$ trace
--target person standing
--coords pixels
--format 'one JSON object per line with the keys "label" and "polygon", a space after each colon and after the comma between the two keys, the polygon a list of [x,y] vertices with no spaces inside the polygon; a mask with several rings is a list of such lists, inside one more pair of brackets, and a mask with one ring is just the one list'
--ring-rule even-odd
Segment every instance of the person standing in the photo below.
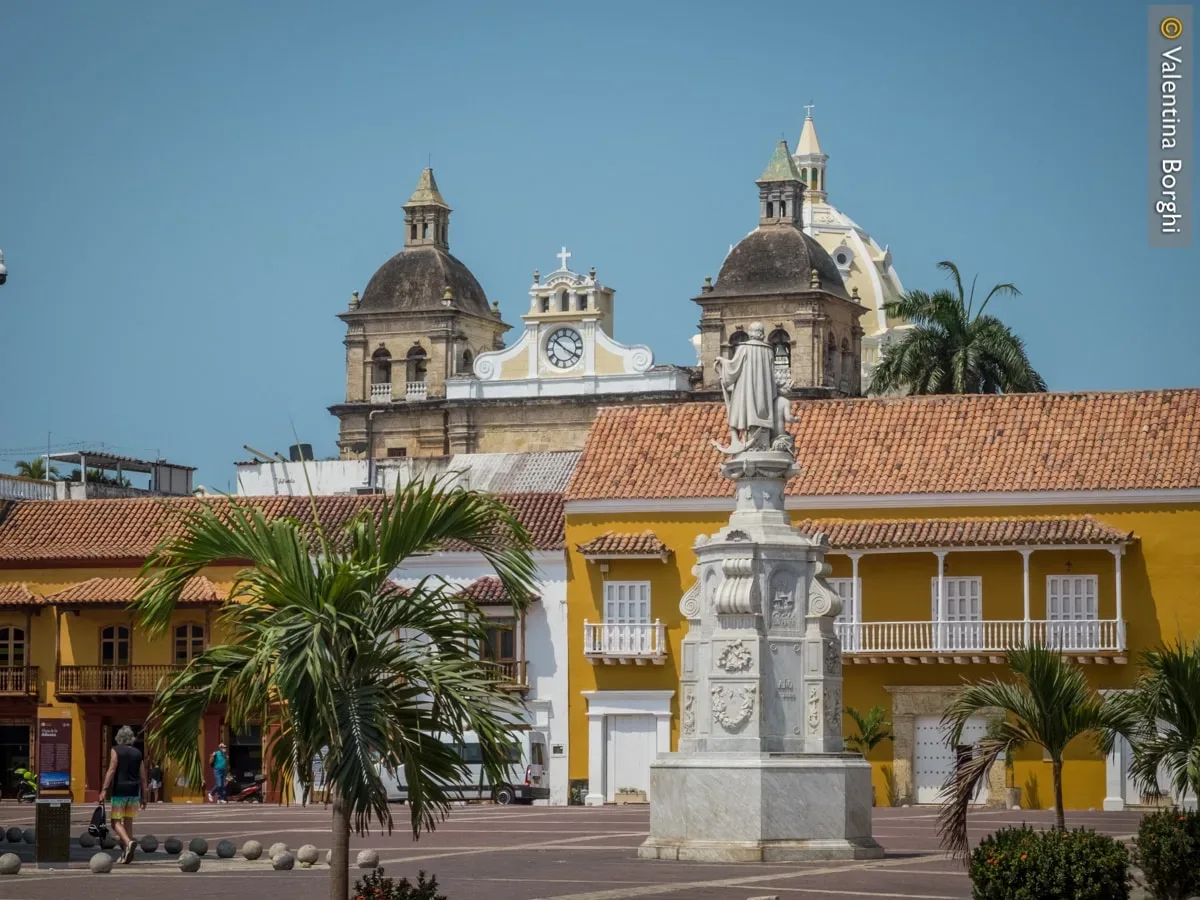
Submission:
{"label": "person standing", "polygon": [[226,795],[228,764],[228,758],[225,743],[220,743],[217,749],[210,757],[209,762],[214,774],[214,786],[210,796],[214,803],[227,803]]}
{"label": "person standing", "polygon": [[121,862],[128,865],[133,859],[137,846],[133,837],[133,822],[138,808],[145,810],[148,793],[147,772],[142,753],[134,746],[135,732],[128,726],[122,726],[116,734],[114,746],[110,752],[109,764],[100,796],[100,803],[111,797],[110,817],[121,845]]}
{"label": "person standing", "polygon": [[159,764],[157,762],[150,764],[149,773],[149,802],[154,803],[159,803],[163,802],[162,798],[163,780],[163,770]]}

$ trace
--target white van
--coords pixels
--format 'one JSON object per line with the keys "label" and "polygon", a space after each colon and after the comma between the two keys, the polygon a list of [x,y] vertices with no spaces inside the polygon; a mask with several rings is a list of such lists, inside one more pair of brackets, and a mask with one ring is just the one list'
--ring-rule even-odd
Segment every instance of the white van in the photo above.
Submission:
{"label": "white van", "polygon": [[[522,730],[512,732],[514,742],[509,749],[508,764],[503,783],[487,784],[483,770],[480,745],[475,732],[465,732],[462,743],[453,742],[460,756],[467,765],[468,783],[446,787],[448,796],[456,800],[475,800],[490,799],[501,805],[517,802],[530,803],[539,799],[550,799],[549,779],[546,765],[547,755],[546,734],[536,731]],[[386,788],[388,802],[404,802],[408,797],[403,772],[392,773],[381,767],[379,774]],[[441,739],[451,743],[449,735]]]}

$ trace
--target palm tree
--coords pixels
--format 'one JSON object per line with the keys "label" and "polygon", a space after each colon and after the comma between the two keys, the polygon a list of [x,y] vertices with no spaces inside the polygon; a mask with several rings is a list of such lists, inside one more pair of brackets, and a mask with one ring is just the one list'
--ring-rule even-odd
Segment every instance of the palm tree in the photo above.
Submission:
{"label": "palm tree", "polygon": [[478,656],[486,634],[479,608],[443,580],[429,577],[410,589],[400,589],[388,576],[408,558],[455,541],[481,553],[500,578],[516,613],[525,610],[536,573],[528,532],[497,498],[432,482],[399,488],[394,496],[332,531],[320,523],[314,501],[311,523],[284,518],[268,522],[259,510],[236,500],[217,508],[207,503],[183,515],[182,530],[162,542],[147,561],[135,613],[151,636],[165,631],[187,579],[220,561],[245,560],[219,619],[228,642],[208,649],[163,687],[152,709],[159,749],[195,781],[202,771],[197,736],[203,714],[213,704],[226,704],[226,722],[235,731],[255,721],[269,737],[266,752],[280,784],[298,783],[306,801],[315,789],[312,760],[321,756],[332,808],[331,898],[347,898],[349,832],[368,833],[372,821],[390,832],[393,823],[379,769],[405,775],[414,838],[431,829],[447,814],[452,796],[445,786],[464,783],[467,769],[453,746],[467,730],[477,732],[486,778],[500,784],[510,739],[507,724],[521,709]]}
{"label": "palm tree", "polygon": [[1188,793],[1200,798],[1200,637],[1187,644],[1181,639],[1176,645],[1142,652],[1142,670],[1132,691],[1116,695],[1114,703],[1128,715],[1134,724],[1129,733],[1133,751],[1130,772],[1135,782],[1146,796],[1160,796],[1159,772],[1168,779],[1176,796],[1181,797]]}
{"label": "palm tree", "polygon": [[957,747],[969,718],[999,711],[1006,717],[989,728],[989,734],[975,744],[975,753],[961,756],[946,784],[947,798],[939,815],[939,834],[947,851],[963,855],[968,851],[967,811],[993,763],[1025,745],[1041,746],[1051,761],[1056,825],[1065,829],[1062,789],[1063,754],[1067,745],[1076,738],[1090,735],[1107,755],[1118,733],[1128,732],[1129,719],[1111,702],[1093,692],[1080,668],[1066,661],[1057,650],[1033,644],[1025,648],[1007,651],[1008,663],[1017,679],[1014,683],[990,679],[968,685],[953,699],[942,720],[949,729],[948,744]]}
{"label": "palm tree", "polygon": [[856,724],[860,734],[846,738],[845,744],[865,757],[879,743],[892,738],[891,725],[886,719],[886,713],[883,707],[872,706],[865,716],[855,708],[847,706],[844,710]]}
{"label": "palm tree", "polygon": [[888,316],[904,319],[913,324],[899,340],[887,346],[871,377],[869,392],[875,394],[903,392],[913,394],[951,394],[1043,392],[1047,386],[1027,357],[1022,339],[995,317],[983,313],[994,296],[1020,296],[1018,288],[1008,283],[994,285],[975,312],[975,281],[968,297],[964,292],[961,276],[955,263],[943,261],[936,266],[950,274],[956,290],[938,290],[931,294],[920,291],[907,292],[898,300],[883,305]]}
{"label": "palm tree", "polygon": [[[15,463],[15,470],[18,475],[26,478],[38,480],[47,480],[46,457],[36,457],[31,460],[20,460]],[[51,476],[59,475],[57,467],[51,466],[48,471]]]}

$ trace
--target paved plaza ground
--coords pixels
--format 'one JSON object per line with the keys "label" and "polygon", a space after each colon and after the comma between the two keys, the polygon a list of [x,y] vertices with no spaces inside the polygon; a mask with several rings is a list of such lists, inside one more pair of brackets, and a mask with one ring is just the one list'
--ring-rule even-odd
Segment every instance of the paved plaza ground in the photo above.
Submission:
{"label": "paved plaza ground", "polygon": [[[846,897],[927,900],[957,900],[970,897],[969,882],[961,865],[947,859],[937,850],[934,808],[876,809],[873,832],[888,854],[885,859],[867,862],[792,864],[714,864],[638,860],[635,849],[647,834],[649,814],[647,807],[570,808],[470,806],[457,809],[437,831],[414,842],[407,832],[353,839],[352,852],[368,847],[378,850],[389,875],[415,875],[420,868],[436,874],[449,900],[617,900],[647,896],[667,900],[744,900],[765,895],[794,900]],[[111,875],[95,876],[85,870],[89,852],[75,846],[77,861],[70,871],[37,871],[30,863],[33,847],[0,843],[0,852],[18,851],[27,862],[19,876],[0,878],[0,900],[71,900],[75,898],[118,897],[122,900],[155,900],[185,896],[189,900],[253,896],[254,900],[325,900],[328,895],[328,867],[275,873],[267,861],[217,860],[216,840],[285,842],[293,849],[310,842],[324,851],[329,845],[329,814],[323,807],[229,806],[156,805],[140,816],[136,833],[208,839],[211,847],[199,873],[185,876],[165,853],[140,854],[133,866],[116,866]],[[1050,823],[1048,812],[982,810],[971,815],[974,840],[1004,825]],[[1133,834],[1140,816],[1136,813],[1077,812],[1068,814],[1068,823],[1120,836]],[[0,826],[31,826],[32,807],[0,804]],[[76,834],[83,830],[92,806],[76,805]],[[396,806],[393,811],[407,823],[407,807]]]}

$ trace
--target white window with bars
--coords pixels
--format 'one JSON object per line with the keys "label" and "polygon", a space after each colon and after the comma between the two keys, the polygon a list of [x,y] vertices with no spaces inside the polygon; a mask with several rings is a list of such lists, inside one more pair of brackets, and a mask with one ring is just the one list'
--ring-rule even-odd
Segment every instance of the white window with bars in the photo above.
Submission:
{"label": "white window with bars", "polygon": [[945,588],[945,615],[940,617],[938,597],[939,579],[935,575],[931,580],[932,618],[934,622],[945,622],[936,626],[935,633],[938,637],[938,646],[944,649],[975,649],[982,646],[983,633],[982,624],[982,578],[977,576],[963,577],[942,577],[941,582]]}
{"label": "white window with bars", "polygon": [[842,611],[835,619],[835,629],[841,639],[843,651],[858,650],[859,635],[853,624],[861,621],[860,609],[861,603],[861,579],[845,578],[830,578],[826,581],[842,600]]}
{"label": "white window with bars", "polygon": [[650,613],[650,582],[605,581],[604,586],[604,617],[602,643],[606,652],[633,654],[651,652],[653,640]]}
{"label": "white window with bars", "polygon": [[1065,649],[1087,649],[1099,646],[1098,602],[1098,577],[1094,575],[1048,575],[1046,585],[1046,641],[1049,646]]}

